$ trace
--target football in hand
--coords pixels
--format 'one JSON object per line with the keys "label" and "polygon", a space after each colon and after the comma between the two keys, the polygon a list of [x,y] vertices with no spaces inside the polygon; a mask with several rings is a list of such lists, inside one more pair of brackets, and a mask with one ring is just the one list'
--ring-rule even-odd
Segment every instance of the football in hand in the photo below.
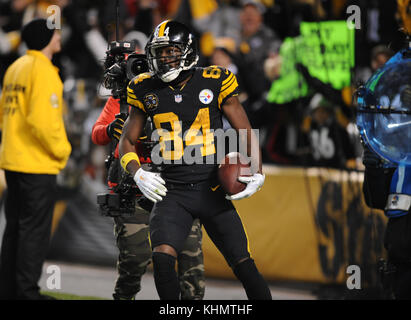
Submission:
{"label": "football in hand", "polygon": [[246,183],[239,182],[237,177],[244,176],[252,176],[251,171],[250,164],[244,156],[237,152],[232,152],[227,154],[221,162],[218,169],[218,176],[220,184],[227,194],[230,195],[236,194],[242,191],[246,188]]}

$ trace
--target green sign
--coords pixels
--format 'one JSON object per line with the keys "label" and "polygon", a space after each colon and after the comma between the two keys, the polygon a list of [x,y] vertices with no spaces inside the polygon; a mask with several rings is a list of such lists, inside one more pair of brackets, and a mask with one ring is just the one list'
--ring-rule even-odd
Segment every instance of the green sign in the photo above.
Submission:
{"label": "green sign", "polygon": [[268,101],[279,104],[286,103],[296,99],[307,95],[306,83],[294,68],[295,63],[301,63],[307,67],[311,75],[325,83],[331,84],[335,89],[341,89],[351,84],[351,70],[354,66],[354,29],[347,27],[346,21],[326,21],[322,22],[301,22],[300,29],[301,36],[293,39],[287,38],[280,49],[280,53],[283,63],[279,79],[274,81],[267,98]]}
{"label": "green sign", "polygon": [[325,22],[313,23],[302,22],[300,25],[300,32],[304,40],[299,50],[304,52],[301,56],[301,63],[308,67],[310,74],[315,77],[326,83],[330,83],[335,89],[340,89],[351,84],[351,70],[354,66],[354,29],[347,27],[346,21],[323,21]]}
{"label": "green sign", "polygon": [[298,37],[296,38],[286,38],[283,43],[280,49],[280,54],[282,62],[281,66],[280,77],[274,81],[268,94],[267,99],[269,102],[273,102],[279,104],[283,104],[307,95],[308,86],[303,77],[295,68],[295,65],[298,61],[297,51],[298,43],[302,40]]}

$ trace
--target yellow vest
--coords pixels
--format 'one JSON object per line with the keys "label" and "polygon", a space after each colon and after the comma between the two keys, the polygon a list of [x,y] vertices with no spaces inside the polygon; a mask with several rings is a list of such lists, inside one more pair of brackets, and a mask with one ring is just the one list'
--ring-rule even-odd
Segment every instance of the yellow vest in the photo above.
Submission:
{"label": "yellow vest", "polygon": [[52,63],[42,52],[28,49],[27,54],[17,60],[7,69],[4,79],[0,104],[0,125],[2,132],[2,142],[0,148],[0,168],[7,170],[26,173],[41,174],[58,174],[60,170],[64,168],[71,152],[71,146],[67,138],[63,118],[63,85],[58,73],[58,69]]}

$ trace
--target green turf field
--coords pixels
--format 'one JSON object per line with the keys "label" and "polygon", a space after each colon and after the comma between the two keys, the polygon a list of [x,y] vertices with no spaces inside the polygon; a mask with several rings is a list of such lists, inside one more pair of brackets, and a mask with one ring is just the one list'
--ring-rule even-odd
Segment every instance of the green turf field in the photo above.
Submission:
{"label": "green turf field", "polygon": [[98,297],[86,296],[80,296],[72,294],[66,293],[60,293],[48,291],[42,291],[41,293],[46,295],[51,296],[59,300],[108,300],[103,298]]}

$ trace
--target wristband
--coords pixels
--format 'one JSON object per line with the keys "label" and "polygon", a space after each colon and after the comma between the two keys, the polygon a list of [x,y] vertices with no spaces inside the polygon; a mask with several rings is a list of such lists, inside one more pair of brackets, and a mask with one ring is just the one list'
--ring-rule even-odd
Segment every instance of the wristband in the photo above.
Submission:
{"label": "wristband", "polygon": [[124,171],[128,172],[126,168],[129,162],[133,160],[136,160],[140,166],[140,162],[138,157],[136,153],[134,152],[130,152],[121,157],[120,162],[121,165],[124,170]]}

